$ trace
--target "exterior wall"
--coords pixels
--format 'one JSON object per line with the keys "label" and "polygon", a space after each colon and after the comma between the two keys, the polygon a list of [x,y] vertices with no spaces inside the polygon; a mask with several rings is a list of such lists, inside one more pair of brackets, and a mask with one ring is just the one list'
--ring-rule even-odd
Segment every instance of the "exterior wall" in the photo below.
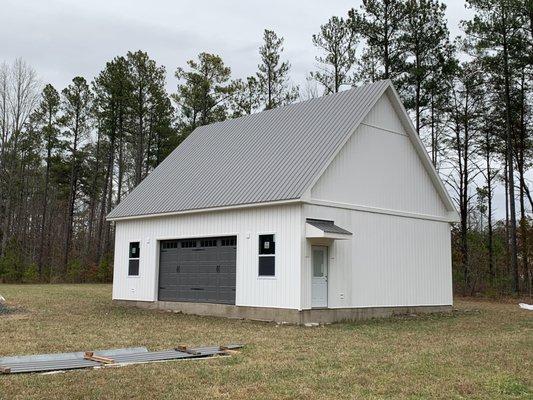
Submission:
{"label": "exterior wall", "polygon": [[[304,217],[333,220],[338,225],[354,233],[350,240],[335,240],[329,246],[328,307],[333,308],[407,306],[452,305],[451,236],[449,223],[322,206],[304,205]],[[305,258],[302,273],[302,309],[311,308],[311,242],[303,238],[302,243]]]}
{"label": "exterior wall", "polygon": [[[113,289],[113,300],[157,301],[158,292],[158,261],[160,240],[194,237],[237,235],[237,254],[236,305],[245,306],[300,309],[301,246],[302,206],[298,204],[293,204],[189,214],[119,221],[116,222],[115,254]],[[262,233],[274,233],[276,237],[276,277],[258,277],[258,236]],[[128,277],[128,246],[131,241],[140,241],[140,273],[138,277]]]}
{"label": "exterior wall", "polygon": [[[341,227],[353,232],[352,239],[332,241],[329,245],[328,306],[332,308],[452,305],[451,238],[449,213],[412,143],[387,94],[384,94],[312,188],[304,210],[304,217],[332,220]],[[302,238],[303,265],[302,270],[302,309],[311,308],[311,242]]]}
{"label": "exterior wall", "polygon": [[446,217],[447,211],[418,155],[415,150],[388,98],[385,94],[379,101],[326,170],[311,191],[311,198],[372,207]]}

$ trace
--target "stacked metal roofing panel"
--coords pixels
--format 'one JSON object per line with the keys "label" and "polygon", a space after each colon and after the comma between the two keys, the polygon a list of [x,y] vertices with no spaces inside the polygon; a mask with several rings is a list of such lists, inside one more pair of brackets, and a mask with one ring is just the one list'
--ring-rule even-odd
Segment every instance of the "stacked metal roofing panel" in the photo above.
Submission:
{"label": "stacked metal roofing panel", "polygon": [[[233,350],[242,347],[241,345],[229,345],[221,347],[215,346],[210,347],[188,348],[183,347],[167,350],[150,352],[144,347],[105,350],[101,351],[89,352],[60,353],[25,356],[17,356],[0,358],[0,374],[26,373],[33,372],[44,372],[90,368],[114,365],[134,364],[152,362],[182,359],[210,357],[217,355],[226,355],[228,350]],[[96,361],[100,359],[110,360],[111,362]],[[92,354],[92,359],[87,355]]]}

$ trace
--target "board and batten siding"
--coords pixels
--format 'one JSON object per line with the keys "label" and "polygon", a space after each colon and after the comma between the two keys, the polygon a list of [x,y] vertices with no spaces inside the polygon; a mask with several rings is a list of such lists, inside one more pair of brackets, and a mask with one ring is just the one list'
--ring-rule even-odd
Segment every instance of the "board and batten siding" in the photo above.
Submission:
{"label": "board and batten siding", "polygon": [[[126,220],[116,222],[115,253],[113,288],[113,299],[148,301],[156,301],[158,296],[158,264],[160,240],[237,235],[236,305],[249,306],[300,309],[300,297],[302,210],[301,204],[282,205],[239,209]],[[276,277],[258,277],[258,235],[263,233],[272,233],[276,235]],[[129,242],[140,241],[140,265],[138,277],[128,277],[128,250]]]}
{"label": "board and batten siding", "polygon": [[[328,308],[445,305],[452,305],[451,235],[449,223],[436,221],[313,205],[304,205],[304,215],[308,218],[334,220],[336,224],[352,232],[354,236],[348,240],[335,240],[329,248]],[[304,265],[302,271],[302,309],[311,308],[311,244],[306,240],[304,254]]]}
{"label": "board and batten siding", "polygon": [[311,198],[385,209],[416,213],[443,217],[447,215],[447,211],[408,136],[389,99],[385,93],[381,98],[325,171],[311,190]]}
{"label": "board and batten siding", "polygon": [[[446,220],[449,213],[412,143],[387,94],[384,94],[327,168],[310,191],[309,203],[304,206],[304,217],[331,220],[341,227],[354,233],[351,239],[334,241],[329,248],[328,308],[447,305],[452,305],[451,237],[450,224]],[[304,264],[302,271],[302,309],[311,308],[311,243],[302,241]]]}

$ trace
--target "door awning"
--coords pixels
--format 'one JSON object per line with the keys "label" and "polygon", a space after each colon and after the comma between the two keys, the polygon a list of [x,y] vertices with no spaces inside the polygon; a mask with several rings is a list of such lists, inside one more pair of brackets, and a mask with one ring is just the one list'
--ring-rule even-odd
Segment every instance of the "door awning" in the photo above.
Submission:
{"label": "door awning", "polygon": [[352,235],[352,233],[334,224],[334,221],[316,219],[312,219],[308,218],[306,221],[306,238],[313,239],[321,239],[344,240],[349,239]]}

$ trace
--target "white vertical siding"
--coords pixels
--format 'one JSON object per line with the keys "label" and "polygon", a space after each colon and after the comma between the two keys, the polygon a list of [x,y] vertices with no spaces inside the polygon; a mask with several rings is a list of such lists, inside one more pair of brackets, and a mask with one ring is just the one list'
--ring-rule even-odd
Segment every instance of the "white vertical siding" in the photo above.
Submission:
{"label": "white vertical siding", "polygon": [[[163,217],[121,221],[116,222],[115,257],[113,291],[113,299],[152,301],[157,300],[158,258],[159,247],[158,240],[177,238],[229,235],[237,235],[237,263],[236,304],[244,306],[287,308],[299,309],[301,298],[300,294],[302,221],[301,204],[251,208]],[[258,235],[262,233],[274,233],[276,237],[276,278],[258,278]],[[128,244],[132,241],[141,241],[140,276],[136,277],[127,277],[128,259]]]}
{"label": "white vertical siding", "polygon": [[[304,217],[334,220],[336,224],[354,233],[350,240],[335,241],[330,248],[330,261],[328,283],[328,303],[330,308],[395,306],[452,305],[451,246],[450,225],[447,223],[320,206],[306,205],[304,209]],[[311,284],[310,243],[306,243],[306,256],[302,276],[302,308],[311,308]]]}
{"label": "white vertical siding", "polygon": [[406,131],[397,115],[391,102],[387,94],[384,94],[364,119],[363,123],[366,124],[382,128],[389,131],[406,135]]}
{"label": "white vertical siding", "polygon": [[384,95],[366,118],[364,122],[349,140],[317,182],[311,192],[311,198],[347,203],[357,205],[438,216],[445,216],[447,212],[446,208],[404,129],[388,98]]}

